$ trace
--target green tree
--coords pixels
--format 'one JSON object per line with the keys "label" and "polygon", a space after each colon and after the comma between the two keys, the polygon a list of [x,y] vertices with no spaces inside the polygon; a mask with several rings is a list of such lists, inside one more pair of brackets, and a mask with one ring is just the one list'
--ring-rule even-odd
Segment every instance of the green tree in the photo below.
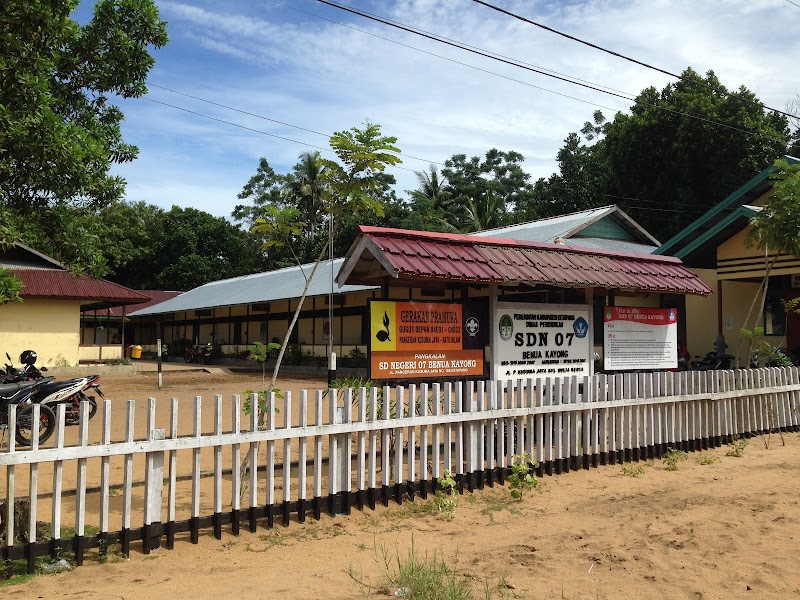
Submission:
{"label": "green tree", "polygon": [[[74,269],[101,276],[107,268],[88,211],[107,204],[124,194],[124,179],[108,174],[112,164],[134,160],[138,149],[122,140],[120,124],[124,114],[111,101],[112,97],[135,98],[146,93],[145,78],[155,62],[148,50],[167,43],[166,26],[152,0],[97,0],[92,20],[82,27],[69,16],[78,4],[77,0],[54,1],[6,0],[0,4],[0,126],[0,210],[7,225],[0,229],[1,242],[7,244],[19,239],[50,254]],[[47,248],[38,244],[49,239]]]}
{"label": "green tree", "polygon": [[110,271],[108,278],[119,284],[135,289],[155,289],[155,278],[160,270],[162,262],[157,249],[164,234],[164,219],[165,211],[161,208],[143,201],[131,202],[120,200],[111,203],[100,210],[98,216],[102,225],[103,236],[106,243],[104,252]]}
{"label": "green tree", "polygon": [[651,86],[639,94],[629,114],[618,113],[613,121],[602,127],[605,137],[593,147],[607,164],[609,177],[607,193],[657,238],[666,240],[785,153],[790,137],[787,118],[765,110],[759,100],[744,86],[730,93],[710,70],[704,78],[688,68],[682,80],[668,85],[660,92]]}
{"label": "green tree", "polygon": [[447,225],[446,211],[453,201],[452,191],[445,177],[440,175],[435,165],[430,165],[428,171],[419,171],[415,173],[419,185],[417,189],[407,191],[412,214],[415,216],[414,223],[411,228],[427,231],[438,231],[443,230],[443,225]]}
{"label": "green tree", "polygon": [[497,218],[487,219],[485,214],[482,220],[506,223],[506,213],[513,210],[517,204],[523,204],[529,201],[534,189],[529,182],[530,175],[522,169],[523,156],[516,151],[503,152],[493,148],[488,151],[482,161],[479,157],[473,157],[468,160],[464,154],[454,155],[446,161],[441,173],[449,185],[448,190],[452,198],[447,214],[447,219],[451,229],[463,231],[472,231],[475,224],[475,216],[489,208],[495,207],[498,213]]}
{"label": "green tree", "polygon": [[225,219],[196,209],[173,206],[170,211],[164,213],[162,223],[163,232],[159,240],[153,240],[153,284],[157,289],[188,290],[209,282],[253,273],[260,267],[254,238]]}
{"label": "green tree", "polygon": [[[385,184],[385,168],[402,162],[397,155],[400,151],[395,145],[396,138],[381,135],[380,126],[367,122],[364,127],[334,133],[330,139],[330,145],[340,162],[320,158],[320,200],[324,223],[332,234],[334,226],[347,214],[371,212],[379,216],[384,216],[383,206],[379,198]],[[251,230],[265,237],[264,247],[291,246],[306,231],[307,223],[297,220],[300,211],[294,207],[275,207],[263,218],[257,219]],[[269,388],[274,390],[283,356],[302,307],[311,281],[320,263],[328,250],[328,244],[322,244],[309,275],[277,358]]]}
{"label": "green tree", "polygon": [[[795,164],[791,165],[784,159],[775,160],[774,169],[769,178],[773,181],[772,193],[765,196],[760,212],[751,219],[752,228],[746,241],[750,245],[754,245],[765,250],[765,256],[772,253],[773,259],[765,262],[765,273],[758,291],[753,299],[744,323],[744,332],[750,326],[749,321],[757,302],[760,308],[755,313],[757,319],[763,314],[769,279],[771,270],[781,254],[800,256],[800,180],[800,165]],[[737,344],[737,352],[745,338],[748,343],[746,364],[750,363],[753,339],[752,335],[742,334]],[[750,333],[758,328],[754,326]]]}
{"label": "green tree", "polygon": [[[327,159],[320,159],[320,197],[324,223],[328,227],[329,235],[333,235],[335,225],[347,214],[372,212],[380,216],[385,215],[379,196],[386,183],[385,168],[402,162],[397,155],[400,151],[395,145],[396,138],[381,135],[380,126],[368,122],[362,127],[334,133],[330,139],[330,145],[340,162]],[[278,207],[273,205],[263,218],[258,218],[250,230],[265,237],[264,247],[291,246],[306,231],[307,223],[297,220],[300,210],[293,206]],[[330,246],[323,244],[307,277],[302,270],[306,283],[280,348],[267,390],[275,390],[281,364],[313,277]],[[249,452],[239,469],[243,481],[249,466]],[[259,406],[259,419],[263,419],[263,407]]]}

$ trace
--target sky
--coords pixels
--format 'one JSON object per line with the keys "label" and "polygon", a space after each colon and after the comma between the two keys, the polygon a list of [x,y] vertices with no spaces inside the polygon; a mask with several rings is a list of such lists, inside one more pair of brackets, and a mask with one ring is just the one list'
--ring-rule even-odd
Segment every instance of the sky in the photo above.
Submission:
{"label": "sky", "polygon": [[[119,102],[124,113],[123,138],[139,147],[139,159],[113,169],[127,180],[126,200],[195,208],[229,218],[241,189],[256,172],[261,156],[279,173],[289,172],[301,153],[318,149],[327,152],[329,134],[372,122],[381,125],[383,134],[397,137],[403,163],[389,171],[396,177],[398,197],[417,187],[416,172],[440,165],[453,155],[482,156],[491,148],[519,151],[525,158],[524,167],[534,180],[557,172],[556,154],[570,132],[577,132],[598,108],[610,119],[618,111],[628,111],[633,102],[539,74],[456,48],[311,0],[168,0],[155,0],[170,35],[169,45],[152,52],[156,62],[148,80],[149,92],[144,98]],[[491,0],[492,4],[557,30],[675,74],[690,66],[700,74],[712,69],[729,90],[745,86],[769,107],[785,110],[800,92],[795,60],[800,54],[800,0]],[[344,5],[478,49],[633,96],[650,85],[660,89],[676,79],[576,42],[468,0],[339,0]]]}

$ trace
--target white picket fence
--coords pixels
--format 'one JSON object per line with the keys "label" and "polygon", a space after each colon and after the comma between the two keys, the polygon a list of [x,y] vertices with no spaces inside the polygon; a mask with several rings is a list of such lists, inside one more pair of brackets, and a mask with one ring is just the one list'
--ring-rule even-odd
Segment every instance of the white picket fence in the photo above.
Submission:
{"label": "white picket fence", "polygon": [[[211,419],[203,419],[209,403],[198,396],[191,401],[191,422],[178,422],[180,401],[173,397],[161,413],[154,397],[147,400],[143,431],[137,431],[135,401],[122,405],[106,400],[91,425],[84,414],[76,430],[64,426],[63,406],[59,411],[55,437],[42,447],[17,448],[11,435],[0,457],[0,484],[4,489],[2,555],[10,574],[17,560],[33,571],[37,557],[70,552],[80,565],[87,550],[97,547],[102,554],[114,543],[126,554],[132,541],[142,540],[144,553],[159,546],[163,538],[170,548],[181,533],[197,544],[201,530],[211,529],[219,539],[226,524],[237,535],[243,522],[254,532],[259,525],[289,524],[293,514],[302,523],[308,514],[319,520],[322,511],[333,515],[431,494],[446,470],[455,476],[460,492],[503,482],[520,456],[537,466],[539,473],[553,474],[605,464],[659,458],[669,447],[689,451],[718,446],[738,437],[799,429],[800,373],[796,367],[751,370],[632,374],[562,379],[537,379],[503,382],[466,382],[352,390],[303,392],[266,399],[266,423],[260,427],[255,413],[244,415],[240,396],[211,398]],[[239,467],[246,453],[252,466],[242,482]],[[38,520],[49,510],[50,521]]]}

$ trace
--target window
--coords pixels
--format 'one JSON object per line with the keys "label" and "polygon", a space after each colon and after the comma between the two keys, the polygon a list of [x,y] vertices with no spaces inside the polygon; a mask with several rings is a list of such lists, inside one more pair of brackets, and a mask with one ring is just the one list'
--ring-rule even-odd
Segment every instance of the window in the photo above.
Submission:
{"label": "window", "polygon": [[764,331],[765,335],[770,335],[781,336],[785,335],[786,329],[786,315],[784,301],[781,295],[774,294],[770,294],[766,297],[764,312]]}

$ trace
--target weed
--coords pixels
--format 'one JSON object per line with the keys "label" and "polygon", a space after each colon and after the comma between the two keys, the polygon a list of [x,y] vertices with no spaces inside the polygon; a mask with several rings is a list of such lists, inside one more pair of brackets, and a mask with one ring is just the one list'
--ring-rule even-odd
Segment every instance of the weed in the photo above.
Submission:
{"label": "weed", "polygon": [[448,521],[452,518],[458,502],[458,492],[456,488],[456,482],[449,470],[445,470],[444,474],[438,478],[438,482],[440,489],[436,489],[434,501],[438,511],[442,513]]}
{"label": "weed", "polygon": [[701,453],[698,457],[698,463],[702,465],[709,465],[719,461],[720,459],[717,457],[707,453]]}
{"label": "weed", "polygon": [[622,466],[621,471],[621,475],[632,477],[636,477],[645,474],[645,467],[640,465],[641,466],[634,466],[628,463]]}
{"label": "weed", "polygon": [[520,455],[514,455],[512,460],[511,471],[509,478],[510,485],[509,486],[510,493],[513,499],[521,501],[523,496],[524,492],[538,488],[539,483],[537,478],[534,473],[531,473],[531,465],[534,469],[539,466],[537,462],[530,463],[528,453]]}
{"label": "weed", "polygon": [[[431,558],[427,554],[421,555],[417,552],[413,540],[407,555],[402,558],[398,552],[392,557],[384,544],[379,544],[376,548],[375,562],[380,567],[382,580],[379,590],[384,594],[424,600],[468,600],[473,598],[473,587],[468,577],[447,564],[444,559],[435,554]],[[367,595],[372,589],[372,584],[351,565],[348,574],[362,589]]]}
{"label": "weed", "polygon": [[743,438],[736,434],[732,435],[732,440],[730,449],[726,452],[726,456],[735,457],[742,457],[745,449],[749,443],[747,439]]}
{"label": "weed", "polygon": [[666,470],[670,471],[674,471],[678,470],[678,461],[688,459],[688,456],[686,452],[669,447],[667,451],[665,457],[663,458],[663,462],[666,466]]}

